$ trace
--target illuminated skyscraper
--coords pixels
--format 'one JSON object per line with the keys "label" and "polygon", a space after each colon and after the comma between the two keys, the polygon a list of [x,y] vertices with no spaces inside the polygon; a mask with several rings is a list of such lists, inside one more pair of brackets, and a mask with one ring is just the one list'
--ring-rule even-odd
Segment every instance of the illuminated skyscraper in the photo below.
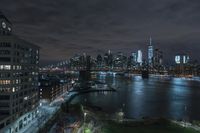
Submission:
{"label": "illuminated skyscraper", "polygon": [[150,41],[148,45],[148,64],[151,66],[153,62],[153,58],[154,54],[153,51],[154,51],[152,43],[152,38],[150,36]]}
{"label": "illuminated skyscraper", "polygon": [[175,58],[175,60],[176,64],[180,64],[181,62],[181,56],[180,55],[176,55]]}
{"label": "illuminated skyscraper", "polygon": [[142,64],[142,51],[140,50],[138,50],[137,55],[137,64],[138,62],[141,66]]}
{"label": "illuminated skyscraper", "polygon": [[138,53],[134,52],[132,54],[132,59],[135,64],[137,61],[137,54]]}
{"label": "illuminated skyscraper", "polygon": [[155,49],[154,54],[153,60],[152,64],[153,62],[153,67],[157,69],[161,67],[163,64],[163,52],[158,49]]}
{"label": "illuminated skyscraper", "polygon": [[183,64],[187,64],[188,63],[190,59],[188,55],[183,55]]}
{"label": "illuminated skyscraper", "polygon": [[176,64],[187,64],[188,63],[190,59],[188,55],[184,54],[180,54],[175,56],[175,60]]}

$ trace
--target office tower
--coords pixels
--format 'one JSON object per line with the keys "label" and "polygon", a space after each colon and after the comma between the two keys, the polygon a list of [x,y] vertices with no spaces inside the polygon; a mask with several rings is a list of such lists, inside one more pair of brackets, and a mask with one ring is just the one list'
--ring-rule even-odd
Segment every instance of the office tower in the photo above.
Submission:
{"label": "office tower", "polygon": [[134,64],[137,62],[137,54],[138,53],[134,52],[132,54],[132,60]]}
{"label": "office tower", "polygon": [[119,68],[120,69],[128,67],[127,66],[127,57],[121,52],[119,52],[115,55],[114,60],[113,62],[115,63],[113,63],[115,68]]}
{"label": "office tower", "polygon": [[193,69],[191,64],[189,64],[190,58],[187,54],[177,54],[175,57],[175,64],[176,62],[175,70],[175,74],[182,75],[192,75],[196,72],[193,73],[194,67]]}
{"label": "office tower", "polygon": [[[9,130],[9,132],[18,131],[22,128],[29,122],[35,118],[37,114],[37,109],[39,101],[38,92],[38,74],[39,66],[38,68],[39,58],[39,47],[21,39],[14,35],[12,35],[12,25],[10,21],[0,12],[0,130],[5,130],[1,132],[7,133],[7,130]],[[9,129],[4,129],[8,127]]]}
{"label": "office tower", "polygon": [[175,58],[175,62],[176,64],[180,64],[181,62],[181,56],[180,55],[176,55]]}
{"label": "office tower", "polygon": [[188,63],[190,59],[188,55],[183,55],[183,64],[187,64]]}
{"label": "office tower", "polygon": [[113,55],[111,51],[109,49],[108,54],[108,64],[111,69],[113,65]]}
{"label": "office tower", "polygon": [[142,51],[140,50],[138,50],[137,53],[137,64],[138,62],[141,67],[142,64],[142,59],[143,59],[142,55]]}
{"label": "office tower", "polygon": [[177,54],[175,57],[175,63],[178,64],[187,64],[189,62],[190,58],[188,55],[184,54]]}
{"label": "office tower", "polygon": [[102,62],[103,60],[101,55],[99,55],[101,54],[97,55],[96,61],[97,63],[97,67],[100,68],[102,67]]}
{"label": "office tower", "polygon": [[105,53],[104,56],[104,66],[107,67],[108,67],[108,61],[109,63],[108,58],[108,53]]}
{"label": "office tower", "polygon": [[86,57],[84,56],[82,56],[78,54],[74,55],[74,57],[70,58],[70,67],[73,69],[80,69],[81,65],[81,61],[84,67],[86,67]]}
{"label": "office tower", "polygon": [[154,51],[152,43],[152,38],[150,36],[150,41],[148,45],[148,63],[151,67],[152,65],[154,53],[152,52]]}
{"label": "office tower", "polygon": [[111,51],[109,49],[108,53],[105,53],[104,58],[104,65],[107,67],[112,68],[113,64],[113,55]]}
{"label": "office tower", "polygon": [[154,54],[153,60],[153,64],[154,68],[158,68],[162,66],[163,64],[163,52],[158,49],[155,49]]}

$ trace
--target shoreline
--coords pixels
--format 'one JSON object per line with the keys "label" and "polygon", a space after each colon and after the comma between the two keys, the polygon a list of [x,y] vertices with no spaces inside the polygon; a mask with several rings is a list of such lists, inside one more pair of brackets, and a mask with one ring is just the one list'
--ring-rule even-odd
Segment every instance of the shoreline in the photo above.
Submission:
{"label": "shoreline", "polygon": [[[197,123],[195,124],[190,122],[184,121],[180,121],[172,119],[161,117],[145,117],[140,119],[128,118],[120,117],[122,118],[118,118],[112,119],[114,118],[109,118],[107,117],[111,115],[105,112],[97,110],[97,111],[92,108],[94,107],[87,106],[83,107],[86,108],[87,111],[84,112],[89,112],[93,114],[101,121],[110,122],[108,121],[124,125],[128,125],[137,126],[148,125],[164,123],[169,124],[174,124],[184,128],[190,128],[196,131],[200,132],[200,120],[195,122]],[[103,117],[101,116],[104,115]]]}

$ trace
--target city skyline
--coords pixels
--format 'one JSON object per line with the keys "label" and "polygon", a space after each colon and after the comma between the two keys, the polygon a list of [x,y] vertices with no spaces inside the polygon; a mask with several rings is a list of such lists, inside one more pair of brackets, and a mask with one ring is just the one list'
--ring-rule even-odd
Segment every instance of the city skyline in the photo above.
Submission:
{"label": "city skyline", "polygon": [[[101,42],[96,42],[96,35],[88,34],[82,37],[74,39],[84,45],[69,44],[69,38],[62,38],[66,41],[64,49],[60,44],[60,36],[65,36],[58,26],[48,28],[57,28],[56,32],[47,33],[40,31],[42,27],[26,27],[28,23],[21,21],[25,26],[18,32],[15,26],[16,22],[0,11],[0,133],[61,133],[65,132],[72,133],[116,133],[146,132],[173,133],[181,132],[196,133],[200,131],[199,101],[200,89],[200,65],[196,56],[187,51],[196,51],[177,45],[173,46],[182,48],[183,50],[173,49],[170,45],[163,47],[162,43],[158,45],[158,37],[155,41],[152,33],[144,43],[137,41],[141,45],[129,46],[125,43],[134,41],[129,38],[117,38],[118,34],[106,45],[96,45],[108,41],[100,38]],[[92,37],[94,42],[86,43],[85,37]],[[85,29],[81,29],[86,33],[94,25],[90,25]],[[69,4],[73,7],[76,2],[68,0]],[[103,33],[108,35],[105,31],[110,31],[104,27]],[[116,40],[119,41],[117,45],[112,45]],[[93,4],[100,4],[96,0]],[[99,33],[99,29],[95,29],[96,33]],[[34,13],[29,15],[34,18]],[[191,43],[190,48],[195,48]],[[91,43],[95,47],[89,46]],[[171,48],[171,53],[167,51]],[[27,10],[25,5],[22,7]],[[126,33],[119,32],[121,35]],[[38,32],[33,34],[34,30]],[[103,36],[109,38],[112,36]],[[41,66],[47,63],[49,63],[45,66]],[[77,7],[78,10],[83,8]],[[30,23],[34,22],[33,18]],[[54,44],[52,48],[50,44]],[[58,63],[50,63],[55,61]],[[170,64],[166,64],[169,60]],[[95,7],[96,11],[99,8]],[[108,9],[104,6],[103,9]],[[55,18],[58,15],[54,14]],[[77,34],[73,37],[78,37]],[[43,38],[38,40],[38,37]]]}
{"label": "city skyline", "polygon": [[199,60],[198,55],[199,48],[198,44],[200,41],[198,37],[198,27],[199,1],[193,1],[183,0],[169,1],[163,0],[160,2],[153,0],[148,1],[142,0],[131,1],[127,0],[122,2],[118,1],[91,1],[83,2],[78,0],[76,1],[61,1],[57,2],[51,1],[33,1],[25,2],[23,1],[15,2],[9,1],[3,1],[0,7],[2,11],[12,22],[15,28],[14,33],[31,42],[37,44],[41,47],[41,60],[42,64],[46,64],[63,60],[72,56],[76,53],[80,53],[81,51],[95,55],[98,53],[103,53],[109,49],[115,52],[120,51],[126,53],[130,53],[137,49],[145,50],[150,36],[152,36],[155,44],[154,46],[164,50],[165,61],[168,62],[178,53],[187,53],[192,57]]}

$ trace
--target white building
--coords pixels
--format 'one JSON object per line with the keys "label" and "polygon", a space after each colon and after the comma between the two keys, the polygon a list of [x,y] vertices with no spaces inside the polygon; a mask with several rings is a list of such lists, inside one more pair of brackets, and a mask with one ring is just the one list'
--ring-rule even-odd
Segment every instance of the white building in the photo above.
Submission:
{"label": "white building", "polygon": [[190,58],[188,55],[184,54],[179,54],[175,56],[175,63],[178,64],[187,64],[189,62]]}
{"label": "white building", "polygon": [[143,61],[142,51],[140,50],[138,50],[137,55],[137,64],[138,62],[141,66]]}

